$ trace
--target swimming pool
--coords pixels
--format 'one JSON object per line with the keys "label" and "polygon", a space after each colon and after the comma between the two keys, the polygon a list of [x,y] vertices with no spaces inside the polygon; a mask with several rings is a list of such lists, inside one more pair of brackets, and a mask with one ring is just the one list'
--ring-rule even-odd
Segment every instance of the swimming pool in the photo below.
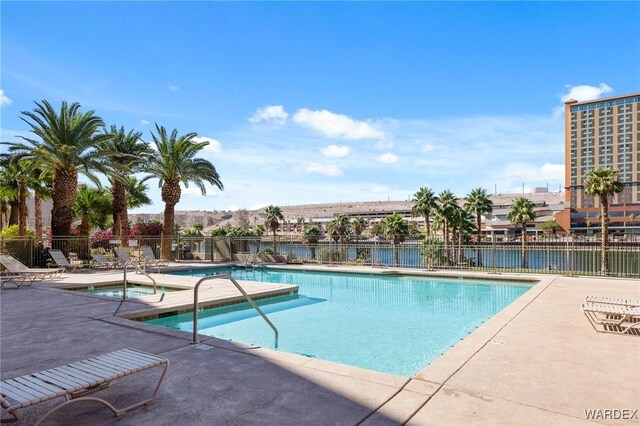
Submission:
{"label": "swimming pool", "polygon": [[[95,295],[111,297],[122,298],[123,292],[123,287],[122,283],[117,285],[96,285],[77,288],[66,288],[65,290],[77,291],[82,293],[86,293]],[[135,298],[145,296],[154,295],[152,286],[128,283],[127,288],[127,298]],[[157,294],[182,290],[182,289],[160,286],[156,286]]]}
{"label": "swimming pool", "polygon": [[[419,371],[484,322],[531,288],[531,284],[501,281],[493,283],[479,280],[434,278],[413,276],[386,276],[375,274],[352,274],[266,269],[221,268],[174,273],[178,275],[201,276],[228,273],[241,280],[284,283],[300,285],[298,295],[266,299],[257,302],[280,331],[279,350],[295,353],[403,376],[411,376]],[[273,332],[254,310],[245,304],[203,310],[199,315],[199,333],[229,340],[269,347],[275,345]],[[144,321],[148,323],[185,331],[192,331],[192,313],[178,315]]]}

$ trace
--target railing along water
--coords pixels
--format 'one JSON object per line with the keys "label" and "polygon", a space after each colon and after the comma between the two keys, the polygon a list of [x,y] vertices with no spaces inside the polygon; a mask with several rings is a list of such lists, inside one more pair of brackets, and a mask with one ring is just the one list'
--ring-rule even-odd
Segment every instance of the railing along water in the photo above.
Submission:
{"label": "railing along water", "polygon": [[221,274],[201,278],[197,283],[194,289],[193,321],[193,333],[192,344],[196,344],[199,343],[197,336],[198,316],[198,293],[200,285],[205,281],[216,279],[229,279],[242,294],[249,303],[267,323],[273,330],[275,335],[275,349],[278,349],[278,343],[279,333],[277,329],[255,302],[245,291],[235,279],[235,278],[228,274]]}

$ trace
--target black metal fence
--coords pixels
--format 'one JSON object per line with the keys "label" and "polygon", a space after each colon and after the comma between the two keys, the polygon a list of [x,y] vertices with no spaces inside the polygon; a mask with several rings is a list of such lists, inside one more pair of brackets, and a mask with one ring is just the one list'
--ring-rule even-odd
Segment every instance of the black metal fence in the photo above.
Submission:
{"label": "black metal fence", "polygon": [[[361,265],[426,269],[457,269],[500,272],[546,273],[578,275],[601,275],[601,251],[600,242],[597,238],[569,237],[552,237],[527,242],[524,253],[520,242],[485,242],[478,244],[460,243],[451,241],[412,239],[396,244],[386,240],[371,239],[364,241],[341,243],[326,238],[309,244],[293,237],[279,238],[265,237],[261,238],[205,237],[177,237],[172,238],[172,257],[179,261],[220,261],[231,260],[249,263],[274,262],[306,263],[348,265]],[[31,238],[15,238],[0,240],[0,252],[11,254],[30,267],[45,267],[50,261],[47,254],[48,248],[61,248],[71,260],[89,261],[89,253],[100,252],[112,255],[112,249],[123,245],[120,239],[94,241],[85,237],[55,237],[38,244]],[[640,236],[630,236],[622,240],[612,238],[609,251],[609,275],[614,276],[640,277]],[[156,256],[160,257],[161,237],[130,237],[126,245],[132,255],[139,255],[141,246],[150,245]]]}

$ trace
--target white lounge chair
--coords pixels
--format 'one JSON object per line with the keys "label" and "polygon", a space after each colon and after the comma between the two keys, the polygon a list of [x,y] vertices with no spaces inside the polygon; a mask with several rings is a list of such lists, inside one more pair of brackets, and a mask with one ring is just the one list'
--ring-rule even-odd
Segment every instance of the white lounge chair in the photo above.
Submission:
{"label": "white lounge chair", "polygon": [[640,334],[640,307],[632,307],[620,305],[608,304],[584,303],[582,307],[583,312],[594,329],[598,332],[606,332],[620,334]]}
{"label": "white lounge chair", "polygon": [[[78,402],[89,401],[101,403],[111,410],[117,418],[136,408],[153,403],[166,374],[169,364],[166,358],[133,349],[122,349],[85,360],[7,380],[0,382],[0,404],[5,411],[10,414],[13,418],[2,419],[2,422],[19,420],[18,410],[32,405],[59,397],[65,397],[65,402],[51,409],[38,420],[37,424],[41,424],[49,416],[67,405]],[[106,388],[114,380],[158,366],[164,366],[163,372],[151,397],[123,408],[117,409],[110,403],[103,399],[95,397],[85,397],[86,394]]]}
{"label": "white lounge chair", "polygon": [[597,296],[587,296],[585,299],[585,303],[590,303],[610,305],[618,305],[632,307],[636,307],[640,306],[640,300],[607,297]]}
{"label": "white lounge chair", "polygon": [[64,268],[30,268],[12,256],[7,254],[0,254],[0,263],[5,267],[9,274],[15,275],[32,276],[34,280],[41,281],[48,278],[55,278],[60,276],[65,271]]}
{"label": "white lounge chair", "polygon": [[54,262],[57,266],[65,269],[65,272],[69,272],[73,273],[76,268],[84,266],[81,264],[74,264],[70,263],[61,250],[55,249],[50,249],[49,253]]}
{"label": "white lounge chair", "polygon": [[127,262],[130,262],[131,266],[135,266],[139,263],[137,258],[132,258],[128,253],[125,248],[120,247],[118,248],[114,248],[114,251],[116,255],[119,262],[123,265]]}
{"label": "white lounge chair", "polygon": [[[23,275],[0,274],[0,288],[19,288],[25,286],[30,286],[36,280],[34,275],[29,276]],[[8,284],[12,284],[14,287],[7,287]]]}
{"label": "white lounge chair", "polygon": [[165,259],[160,259],[156,258],[153,251],[151,247],[147,245],[143,245],[141,248],[145,260],[149,266],[168,266],[169,262]]}

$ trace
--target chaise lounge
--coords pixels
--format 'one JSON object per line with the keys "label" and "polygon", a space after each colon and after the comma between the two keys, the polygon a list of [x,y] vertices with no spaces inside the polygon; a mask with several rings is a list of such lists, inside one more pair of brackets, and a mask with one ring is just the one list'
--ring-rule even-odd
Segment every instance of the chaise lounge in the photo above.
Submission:
{"label": "chaise lounge", "polygon": [[11,275],[20,275],[33,277],[34,280],[41,281],[47,278],[55,278],[60,276],[66,270],[63,268],[53,268],[49,269],[45,268],[30,268],[12,256],[7,254],[0,254],[0,262]]}
{"label": "chaise lounge", "polygon": [[583,312],[596,332],[606,332],[618,334],[633,334],[640,335],[640,306],[629,306],[613,304],[593,303],[585,303],[581,305]]}
{"label": "chaise lounge", "polygon": [[[88,401],[101,403],[111,410],[117,418],[134,409],[152,404],[155,400],[168,368],[169,362],[166,358],[129,348],[119,350],[74,363],[18,377],[0,382],[0,405],[13,418],[3,418],[1,423],[19,421],[18,410],[32,405],[59,397],[64,397],[65,401],[61,404],[56,406],[43,415],[36,424],[40,424],[52,414],[66,406],[77,402]],[[83,396],[105,388],[113,381],[158,366],[164,366],[163,372],[151,397],[123,408],[118,409],[104,399]]]}
{"label": "chaise lounge", "polygon": [[56,265],[61,268],[64,268],[65,272],[74,273],[75,269],[82,266],[81,264],[74,264],[70,263],[61,250],[56,249],[52,249],[48,251],[50,255]]}

